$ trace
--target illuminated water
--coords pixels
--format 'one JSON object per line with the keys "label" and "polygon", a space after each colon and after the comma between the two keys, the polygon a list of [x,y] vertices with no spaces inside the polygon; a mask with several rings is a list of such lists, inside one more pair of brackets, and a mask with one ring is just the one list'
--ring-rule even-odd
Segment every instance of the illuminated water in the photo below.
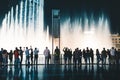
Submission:
{"label": "illuminated water", "polygon": [[[44,4],[44,0],[33,0],[33,2],[30,2],[30,0],[24,0],[26,1],[21,1],[21,3],[14,8],[12,7],[10,11],[6,15],[3,21],[2,27],[0,29],[0,48],[2,47],[8,50],[13,49],[20,46],[24,47],[28,46],[28,47],[32,46],[33,48],[35,47],[39,48],[40,52],[40,54],[43,54],[43,51],[46,46],[48,46],[51,51],[52,49],[52,42],[51,37],[49,34],[49,28],[47,28],[47,32],[43,30],[44,26],[43,27],[44,21],[43,17],[44,15],[44,9],[43,11]],[[84,18],[75,19],[74,23],[72,25],[75,27],[70,27],[71,25],[70,18],[68,18],[65,22],[61,23],[61,36],[60,34],[61,49],[64,47],[69,47],[73,49],[77,48],[75,47],[83,48],[81,49],[88,47],[95,49],[97,48],[102,49],[103,47],[107,48],[111,48],[112,45],[110,35],[109,23],[107,19],[104,15],[100,16],[98,21],[96,25],[96,21],[93,19],[92,18],[89,26],[88,23],[89,19],[86,17],[84,17],[85,22],[83,26],[81,20]]]}
{"label": "illuminated water", "polygon": [[[110,34],[109,23],[107,18],[105,18],[105,17],[102,13],[100,17],[99,15],[99,19],[98,21],[94,21],[96,20],[91,18],[92,19],[90,19],[86,17],[77,19],[73,22],[73,23],[72,25],[69,17],[65,22],[64,22],[60,25],[62,26],[61,31],[61,45],[62,43],[61,47],[63,48],[65,45],[65,47],[69,46],[70,48],[75,49],[77,47],[81,48],[82,49],[87,47],[95,49],[97,49],[97,48],[101,50],[102,48],[106,48],[110,49],[112,46],[112,44]],[[82,23],[82,19],[84,19],[85,20],[83,26]],[[90,20],[90,24],[89,22]]]}
{"label": "illuminated water", "polygon": [[2,26],[0,30],[0,47],[2,47],[8,50],[13,49],[15,49],[15,47],[19,47],[20,46],[24,47],[28,47],[32,46],[33,48],[35,47],[39,48],[41,55],[43,51],[44,48],[45,50],[45,46],[48,46],[51,50],[51,41],[49,36],[48,29],[47,29],[46,33],[43,29],[43,19],[44,11],[43,13],[44,0],[34,0],[34,2],[33,2],[30,0],[24,0],[26,1],[21,1],[21,3],[15,6],[17,7],[13,8],[13,6],[10,11],[6,15],[3,22]]}

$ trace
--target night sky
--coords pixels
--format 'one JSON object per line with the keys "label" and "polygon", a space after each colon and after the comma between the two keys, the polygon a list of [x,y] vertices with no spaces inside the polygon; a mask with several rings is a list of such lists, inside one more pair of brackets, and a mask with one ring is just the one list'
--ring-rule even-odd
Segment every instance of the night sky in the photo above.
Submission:
{"label": "night sky", "polygon": [[16,5],[21,1],[19,0],[1,0],[0,5],[0,25],[1,25],[3,18],[4,20],[5,15],[10,9],[11,7]]}
{"label": "night sky", "polygon": [[[47,25],[51,26],[51,10],[54,8],[58,8],[60,9],[62,14],[66,13],[64,14],[68,13],[72,15],[74,15],[82,13],[84,10],[88,15],[92,13],[97,16],[98,15],[102,12],[106,14],[109,19],[110,23],[110,25],[111,33],[115,33],[119,32],[120,34],[120,1],[118,0],[44,0],[45,4],[44,5],[44,10],[45,16],[44,14],[45,25]],[[0,24],[1,24],[3,19],[5,15],[5,13],[7,13],[10,9],[10,7],[15,5],[19,3],[20,0],[1,0],[0,5]]]}
{"label": "night sky", "polygon": [[47,15],[48,24],[47,22],[48,25],[49,23],[49,19],[48,19],[51,14],[49,13],[51,13],[51,9],[55,8],[59,8],[61,11],[61,13],[65,15],[65,13],[67,13],[73,16],[79,14],[84,13],[82,12],[86,12],[88,16],[91,15],[92,12],[97,18],[102,11],[108,18],[110,22],[110,25],[111,33],[118,33],[116,32],[120,33],[120,8],[119,10],[120,6],[120,1],[118,0],[45,0],[45,15]]}

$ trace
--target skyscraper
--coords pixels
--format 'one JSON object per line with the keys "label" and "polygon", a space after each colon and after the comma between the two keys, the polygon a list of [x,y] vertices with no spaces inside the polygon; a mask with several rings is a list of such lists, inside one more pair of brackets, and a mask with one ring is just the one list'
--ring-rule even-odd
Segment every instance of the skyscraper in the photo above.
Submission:
{"label": "skyscraper", "polygon": [[53,51],[57,45],[60,49],[60,10],[58,9],[53,9],[52,12],[52,54],[53,52]]}

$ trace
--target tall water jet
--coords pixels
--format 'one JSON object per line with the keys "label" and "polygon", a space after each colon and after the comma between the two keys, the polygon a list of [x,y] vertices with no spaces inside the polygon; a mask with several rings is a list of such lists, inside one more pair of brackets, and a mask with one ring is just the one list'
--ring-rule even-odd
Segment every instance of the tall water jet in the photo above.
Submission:
{"label": "tall water jet", "polygon": [[102,13],[101,16],[98,16],[98,20],[93,19],[92,17],[90,18],[87,17],[87,16],[76,18],[75,19],[71,24],[71,20],[70,16],[67,20],[66,18],[66,21],[61,24],[62,28],[61,29],[61,48],[65,47],[69,47],[73,49],[73,50],[77,47],[82,49],[86,49],[86,47],[93,48],[95,51],[95,49],[99,49],[102,50],[104,48],[110,49],[112,46],[111,36],[109,26],[110,28],[109,23],[109,21],[107,17],[105,17]]}
{"label": "tall water jet", "polygon": [[21,0],[21,2],[17,5],[14,7],[12,7],[10,11],[6,14],[4,19],[3,22],[2,26],[0,30],[0,48],[3,48],[8,50],[13,49],[15,49],[15,47],[20,47],[20,46],[24,47],[28,47],[32,46],[33,48],[35,47],[39,48],[39,49],[42,55],[43,49],[46,47],[44,46],[48,46],[51,50],[51,39],[49,38],[50,36],[48,35],[48,31],[44,32],[43,28],[44,18],[43,20],[44,14],[44,9],[43,11],[44,4],[44,0]]}

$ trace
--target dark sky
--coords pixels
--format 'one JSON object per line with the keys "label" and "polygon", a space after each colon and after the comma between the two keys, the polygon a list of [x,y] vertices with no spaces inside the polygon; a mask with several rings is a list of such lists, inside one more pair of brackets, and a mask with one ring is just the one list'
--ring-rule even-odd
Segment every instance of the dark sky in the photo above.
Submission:
{"label": "dark sky", "polygon": [[[51,9],[54,8],[60,8],[62,15],[66,13],[68,13],[72,15],[72,16],[83,13],[85,11],[88,15],[88,16],[92,13],[97,16],[100,16],[98,15],[102,12],[109,18],[110,24],[111,33],[115,33],[119,32],[120,34],[120,1],[118,0],[45,0],[45,14],[47,15],[47,19],[51,14],[48,16],[49,13],[51,13]],[[49,20],[48,18],[47,20]]]}
{"label": "dark sky", "polygon": [[19,4],[17,3],[21,1],[19,0],[1,0],[0,5],[0,26],[2,22],[2,21],[5,16],[6,13],[10,10],[11,6],[16,6],[14,5]]}
{"label": "dark sky", "polygon": [[[99,15],[100,12],[104,12],[108,17],[110,21],[111,32],[114,33],[119,32],[120,34],[120,1],[118,0],[44,0],[45,4],[44,10],[45,12],[45,24],[48,24],[52,22],[50,22],[51,20],[51,9],[54,8],[58,8],[60,9],[62,14],[67,13],[71,14],[71,15],[82,13],[84,11],[86,11],[88,14],[92,12],[93,13],[96,15]],[[17,3],[21,0],[1,0],[0,5],[0,23],[2,23],[2,19],[4,18],[5,13],[7,13],[11,6],[13,6],[17,4],[19,4]]]}

